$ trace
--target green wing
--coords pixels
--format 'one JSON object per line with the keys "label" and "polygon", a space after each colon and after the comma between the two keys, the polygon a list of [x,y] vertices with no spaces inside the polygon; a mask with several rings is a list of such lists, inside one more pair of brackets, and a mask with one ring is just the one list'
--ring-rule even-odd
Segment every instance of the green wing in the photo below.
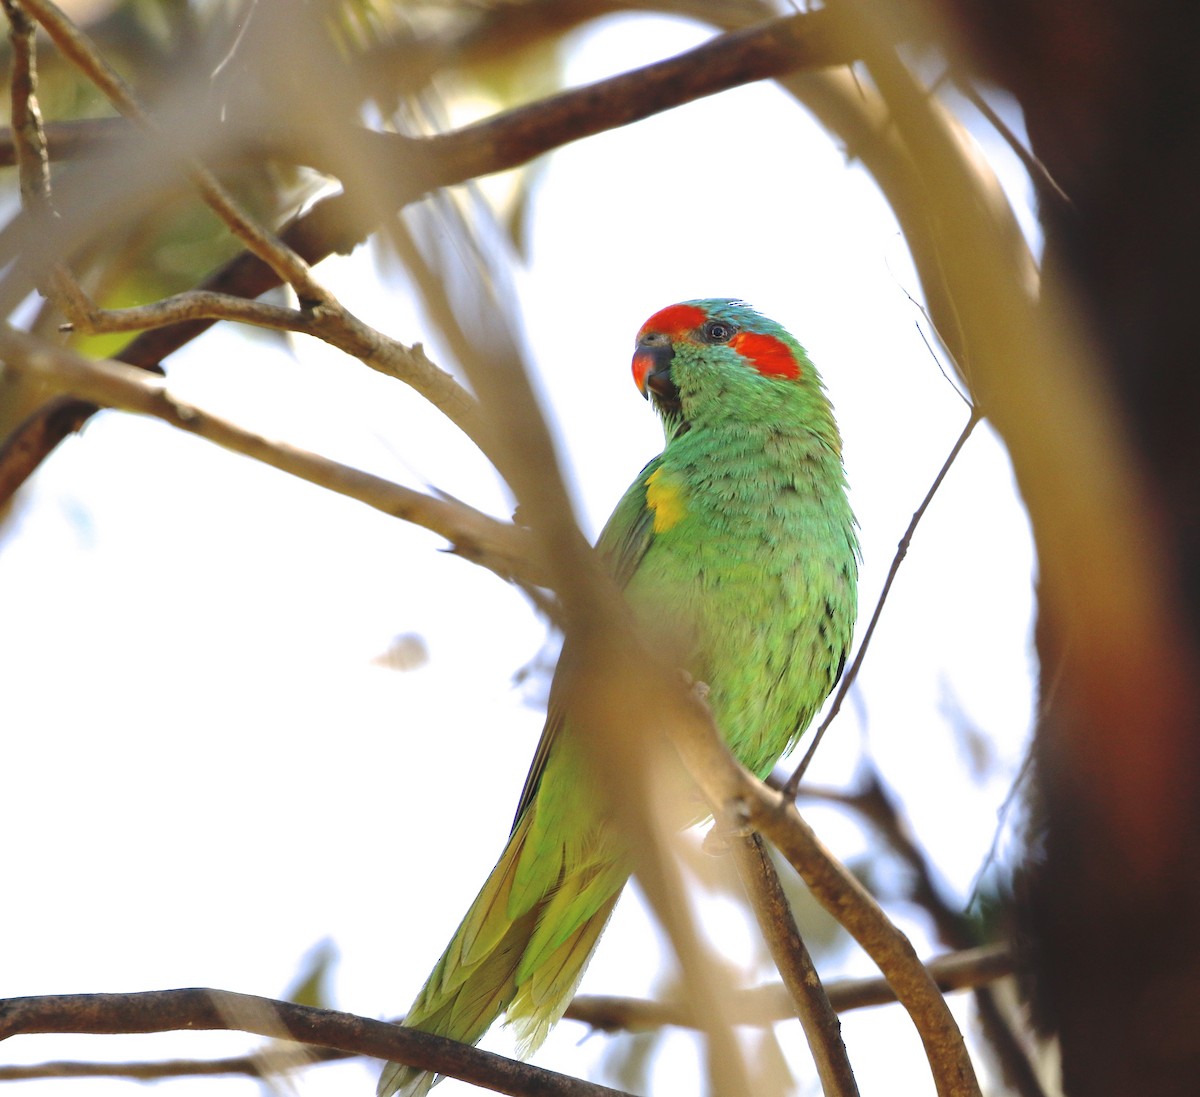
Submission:
{"label": "green wing", "polygon": [[[647,480],[662,464],[661,454],[647,464],[620,500],[598,538],[596,548],[619,588],[625,588],[654,539],[654,515],[646,500]],[[535,796],[551,752],[561,732],[564,715],[561,700],[565,683],[573,670],[570,645],[564,645],[551,689],[545,726],[528,773],[513,821],[513,831]]]}
{"label": "green wing", "polygon": [[619,502],[599,536],[596,547],[618,586],[623,589],[628,583],[654,539],[654,514],[647,504],[647,483],[651,476],[661,467],[663,458],[659,455],[646,465]]}

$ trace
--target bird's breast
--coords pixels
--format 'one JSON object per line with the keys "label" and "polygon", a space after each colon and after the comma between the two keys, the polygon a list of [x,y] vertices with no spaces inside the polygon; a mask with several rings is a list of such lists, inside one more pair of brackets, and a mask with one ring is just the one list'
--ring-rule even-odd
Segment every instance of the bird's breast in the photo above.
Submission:
{"label": "bird's breast", "polygon": [[647,481],[646,502],[654,517],[655,539],[629,587],[629,597],[644,626],[683,654],[684,669],[709,686],[709,702],[719,726],[741,760],[758,773],[770,768],[816,711],[831,687],[849,641],[854,615],[856,567],[852,521],[843,488],[840,461],[826,470],[794,453],[774,460],[748,449],[719,461],[698,459],[690,464],[665,462]]}

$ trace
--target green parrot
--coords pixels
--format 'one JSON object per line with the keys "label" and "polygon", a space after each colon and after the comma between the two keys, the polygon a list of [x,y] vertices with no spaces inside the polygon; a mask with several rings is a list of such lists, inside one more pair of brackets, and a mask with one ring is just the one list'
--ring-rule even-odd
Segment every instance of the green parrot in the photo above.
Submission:
{"label": "green parrot", "polygon": [[[805,730],[842,673],[856,616],[858,544],[845,484],[840,436],[820,378],[803,348],[785,329],[738,300],[704,299],[669,306],[652,316],[637,334],[633,378],[662,420],[666,446],[638,475],[601,533],[597,547],[642,627],[660,631],[666,621],[685,641],[687,674],[708,686],[707,703],[729,747],[742,764],[762,779]],[[629,874],[630,859],[591,790],[586,757],[562,705],[564,668],[571,667],[568,641],[551,693],[547,719],[503,853],[405,1018],[405,1025],[469,1043],[477,1042],[502,1012],[516,1028],[525,1054],[536,1048],[565,1011]],[[378,1097],[421,1097],[437,1077],[404,1065],[388,1063],[379,1081]]]}

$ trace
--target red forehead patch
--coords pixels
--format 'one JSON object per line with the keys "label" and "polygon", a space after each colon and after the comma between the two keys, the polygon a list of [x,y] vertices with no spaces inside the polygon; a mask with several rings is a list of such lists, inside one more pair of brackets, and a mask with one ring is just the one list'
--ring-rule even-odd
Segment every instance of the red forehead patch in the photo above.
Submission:
{"label": "red forehead patch", "polygon": [[770,335],[743,331],[738,333],[730,340],[729,345],[735,349],[763,375],[797,380],[801,374],[800,367],[792,351],[784,342]]}
{"label": "red forehead patch", "polygon": [[639,337],[649,331],[655,331],[678,337],[696,328],[707,319],[706,313],[699,307],[681,304],[666,307],[647,320],[639,333]]}

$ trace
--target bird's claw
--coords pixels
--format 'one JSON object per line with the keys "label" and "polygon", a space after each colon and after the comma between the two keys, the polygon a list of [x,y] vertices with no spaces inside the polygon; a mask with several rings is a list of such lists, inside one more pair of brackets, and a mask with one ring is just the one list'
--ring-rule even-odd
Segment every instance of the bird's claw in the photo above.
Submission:
{"label": "bird's claw", "polygon": [[726,828],[714,823],[702,839],[701,848],[703,852],[711,856],[718,857],[724,856],[729,853],[731,847],[730,840],[730,834]]}
{"label": "bird's claw", "polygon": [[685,670],[681,670],[680,672],[685,684],[691,693],[701,702],[706,702],[710,692],[710,688],[708,684],[702,681],[695,679],[690,673]]}
{"label": "bird's claw", "polygon": [[739,819],[734,816],[719,821],[715,820],[712,826],[702,840],[701,847],[704,852],[713,856],[724,856],[729,852],[735,840],[744,840],[755,833],[755,828],[749,824],[748,819]]}

